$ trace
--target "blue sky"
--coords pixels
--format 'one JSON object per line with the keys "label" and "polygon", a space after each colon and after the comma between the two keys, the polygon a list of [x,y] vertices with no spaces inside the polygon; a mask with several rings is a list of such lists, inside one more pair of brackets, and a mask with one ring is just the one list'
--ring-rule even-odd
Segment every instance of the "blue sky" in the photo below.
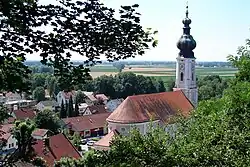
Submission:
{"label": "blue sky", "polygon": [[[237,47],[244,44],[246,38],[250,38],[250,12],[249,8],[250,4],[250,0],[188,0],[189,8],[189,16],[192,20],[191,29],[191,34],[197,42],[197,48],[194,50],[197,61],[226,61],[226,57],[230,54],[235,54]],[[158,47],[149,51],[143,56],[137,56],[134,60],[149,60],[170,61],[174,61],[178,53],[176,43],[182,34],[182,26],[183,28],[182,20],[185,16],[185,12],[186,0],[102,0],[104,4],[117,10],[118,10],[121,5],[130,5],[136,3],[140,5],[138,11],[142,14],[141,19],[141,24],[145,27],[150,27],[159,31],[157,37],[159,41]],[[74,55],[73,59],[78,60],[82,59],[81,56]],[[45,3],[51,2],[56,0],[39,0]]]}

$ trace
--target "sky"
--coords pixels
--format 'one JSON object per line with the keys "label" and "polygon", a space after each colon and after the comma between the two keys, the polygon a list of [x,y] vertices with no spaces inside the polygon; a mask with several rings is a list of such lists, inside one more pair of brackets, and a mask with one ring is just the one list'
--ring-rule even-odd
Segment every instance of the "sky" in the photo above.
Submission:
{"label": "sky", "polygon": [[[189,12],[189,17],[192,21],[191,26],[191,34],[198,44],[194,51],[197,61],[226,61],[229,54],[235,54],[238,47],[245,44],[245,40],[250,37],[250,12],[249,8],[250,4],[250,0],[188,0]],[[186,0],[102,0],[105,5],[118,11],[121,5],[128,5],[139,4],[138,12],[142,13],[141,20],[141,25],[146,28],[149,27],[159,31],[157,38],[159,42],[158,46],[148,51],[142,56],[136,56],[136,58],[127,60],[168,61],[175,61],[179,51],[176,46],[176,44],[183,32],[182,27],[183,27],[182,20],[185,16],[185,9],[187,2]],[[72,59],[75,60],[82,60],[83,58],[79,55],[74,55]],[[53,3],[57,0],[39,0],[43,3]],[[30,56],[26,58],[29,60],[39,59],[38,56]]]}

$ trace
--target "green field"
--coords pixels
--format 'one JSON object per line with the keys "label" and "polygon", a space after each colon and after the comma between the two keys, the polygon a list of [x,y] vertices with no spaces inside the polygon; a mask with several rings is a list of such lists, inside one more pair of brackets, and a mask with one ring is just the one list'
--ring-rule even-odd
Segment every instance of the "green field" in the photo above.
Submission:
{"label": "green field", "polygon": [[[162,66],[148,65],[132,65],[128,67],[127,67],[122,71],[125,72],[132,72],[138,75],[142,75],[146,76],[155,77],[156,79],[160,79],[164,81],[164,83],[171,79],[175,80],[175,65]],[[218,67],[196,67],[196,74],[198,77],[203,77],[209,75],[218,75],[222,77],[234,77],[235,73],[237,72],[237,68],[233,68],[225,67],[226,68]],[[93,78],[100,77],[98,76],[105,75],[114,75],[118,73],[117,69],[111,65],[99,65],[97,66],[91,67],[91,74]]]}

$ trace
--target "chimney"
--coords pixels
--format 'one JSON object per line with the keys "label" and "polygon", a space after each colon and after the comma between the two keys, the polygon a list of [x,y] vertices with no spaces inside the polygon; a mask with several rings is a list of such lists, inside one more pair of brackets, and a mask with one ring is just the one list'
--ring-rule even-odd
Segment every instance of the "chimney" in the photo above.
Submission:
{"label": "chimney", "polygon": [[13,111],[18,110],[18,105],[13,105],[13,110],[15,110]]}

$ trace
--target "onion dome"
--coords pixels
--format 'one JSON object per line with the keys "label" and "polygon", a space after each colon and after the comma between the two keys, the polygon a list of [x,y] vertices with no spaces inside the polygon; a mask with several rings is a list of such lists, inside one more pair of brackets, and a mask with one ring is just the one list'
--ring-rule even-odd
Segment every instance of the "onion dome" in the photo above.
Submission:
{"label": "onion dome", "polygon": [[182,22],[184,25],[183,30],[183,34],[177,43],[177,46],[179,50],[180,50],[179,55],[185,58],[194,58],[194,54],[192,50],[195,49],[196,45],[196,41],[193,38],[191,34],[190,36],[190,29],[191,29],[189,25],[191,24],[191,20],[192,19],[188,18],[188,5],[186,8],[186,18],[184,18]]}

